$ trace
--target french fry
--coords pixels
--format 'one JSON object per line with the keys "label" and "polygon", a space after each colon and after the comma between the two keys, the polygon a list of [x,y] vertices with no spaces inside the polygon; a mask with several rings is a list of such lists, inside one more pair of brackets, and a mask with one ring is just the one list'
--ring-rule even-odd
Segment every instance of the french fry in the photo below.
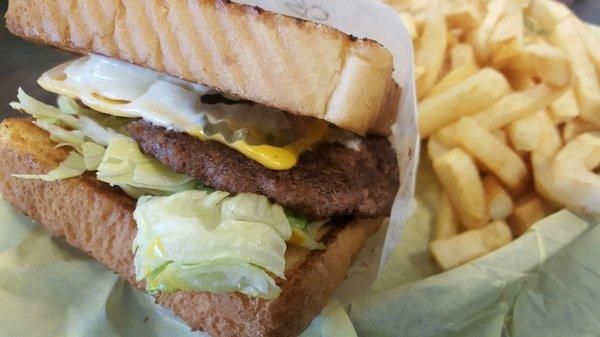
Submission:
{"label": "french fry", "polygon": [[424,75],[417,80],[417,95],[420,97],[433,87],[440,74],[444,63],[444,59],[447,43],[447,36],[446,25],[442,10],[441,0],[429,0],[429,5],[427,9],[425,26],[419,44],[416,54],[416,60],[417,66],[423,67],[425,71]]}
{"label": "french fry", "polygon": [[517,91],[521,91],[528,90],[536,86],[535,80],[529,75],[523,72],[514,71],[509,69],[504,68],[503,72],[507,78],[513,90]]}
{"label": "french fry", "polygon": [[571,66],[573,73],[573,85],[580,107],[580,114],[582,118],[600,126],[600,92],[600,79],[597,71],[594,65],[588,56],[587,50],[582,41],[578,33],[576,25],[576,18],[572,17],[567,17],[557,24],[551,36],[553,43],[562,49],[570,60]]}
{"label": "french fry", "polygon": [[398,13],[410,13],[411,11],[412,0],[383,0],[382,2],[390,6]]}
{"label": "french fry", "polygon": [[414,72],[415,80],[419,80],[421,78],[425,75],[425,68],[421,67],[415,66]]}
{"label": "french fry", "polygon": [[[600,165],[600,28],[597,36],[564,5],[553,0],[439,0],[429,6],[430,0],[396,0],[404,10],[410,9],[414,28],[411,33],[418,47],[415,70],[418,92],[420,114],[418,120],[421,137],[427,139],[426,150],[444,190],[440,196],[438,215],[432,234],[431,253],[438,264],[445,270],[461,265],[493,250],[481,240],[497,237],[496,246],[500,247],[528,230],[532,224],[556,210],[566,206],[574,210],[600,214],[600,177],[597,170]],[[446,24],[442,31],[441,17],[445,17]],[[444,15],[432,16],[441,9]],[[447,52],[440,51],[444,41]]]}
{"label": "french fry", "polygon": [[526,116],[508,125],[506,129],[508,137],[515,150],[529,152],[534,150],[542,140],[542,133],[540,126],[539,113],[535,113]]}
{"label": "french fry", "polygon": [[479,0],[456,0],[454,1],[446,1],[445,4],[444,11],[446,16],[446,20],[449,26],[454,28],[473,29],[477,28],[481,22],[483,16],[480,9]]}
{"label": "french fry", "polygon": [[459,142],[465,150],[480,162],[509,188],[511,192],[517,195],[525,191],[529,177],[529,173],[525,164],[521,158],[511,149],[498,140],[488,131],[479,126],[475,120],[468,117],[464,117],[459,122],[457,127],[461,131],[457,133],[457,138]]}
{"label": "french fry", "polygon": [[483,184],[486,197],[486,201],[488,205],[491,219],[494,220],[505,220],[513,211],[514,204],[512,199],[508,193],[500,183],[494,176],[486,176],[483,180]]}
{"label": "french fry", "polygon": [[428,1],[415,1],[411,0],[407,2],[411,3],[410,4],[410,11],[413,13],[424,13],[426,10],[429,4],[428,5]]}
{"label": "french fry", "polygon": [[461,223],[467,228],[477,228],[485,226],[488,222],[489,218],[489,210],[486,204],[482,181],[478,171],[472,158],[462,150],[457,148],[441,156],[433,163],[433,167],[436,174],[449,197],[452,205]]}
{"label": "french fry", "polygon": [[438,95],[451,88],[460,82],[466,79],[474,74],[478,71],[478,67],[473,64],[469,64],[458,68],[454,68],[451,70],[436,85],[427,92],[424,98],[426,98]]}
{"label": "french fry", "polygon": [[456,235],[460,226],[459,221],[452,207],[448,196],[445,192],[441,192],[438,205],[438,209],[436,221],[432,237],[433,240],[444,239]]}
{"label": "french fry", "polygon": [[579,20],[576,20],[576,24],[578,32],[581,37],[584,44],[588,52],[588,55],[596,66],[598,72],[600,72],[600,41],[598,37],[594,35],[584,23]]}
{"label": "french fry", "polygon": [[464,31],[460,29],[453,29],[449,31],[448,32],[448,37],[447,35],[448,40],[447,44],[447,48],[450,49],[460,43],[460,39],[462,34]]}
{"label": "french fry", "polygon": [[[482,17],[481,8],[478,3],[478,0],[442,0],[441,4],[446,22],[449,30],[457,28],[462,29],[474,29],[478,27],[473,25],[477,21],[481,22]],[[410,11],[414,16],[414,19],[418,30],[421,31],[425,25],[427,20],[426,15],[427,17],[428,0],[423,1],[416,1],[412,3]]]}
{"label": "french fry", "polygon": [[491,51],[488,45],[488,42],[493,32],[496,25],[504,11],[506,6],[507,0],[491,0],[487,6],[487,12],[482,23],[478,28],[467,35],[467,41],[472,47],[475,53],[478,62],[482,64],[486,63],[490,56]]}
{"label": "french fry", "polygon": [[542,110],[552,103],[563,94],[564,90],[554,88],[544,84],[541,84],[531,89],[515,93],[505,97],[494,105],[485,110],[473,115],[474,120],[482,127],[487,130],[492,131],[502,128],[511,123],[536,111]]}
{"label": "french fry", "polygon": [[466,44],[458,44],[450,49],[450,56],[452,70],[466,65],[476,64],[473,50],[470,45]]}
{"label": "french fry", "polygon": [[496,67],[500,68],[512,58],[520,54],[523,47],[524,31],[523,14],[522,9],[518,8],[506,14],[500,19],[492,34],[490,40],[491,52],[491,63]]}
{"label": "french fry", "polygon": [[554,201],[552,197],[553,184],[552,169],[552,162],[555,155],[558,152],[562,145],[561,138],[557,128],[553,123],[549,114],[544,112],[545,113],[539,115],[540,121],[540,127],[542,131],[542,138],[543,140],[531,154],[531,163],[533,172],[535,187],[536,191],[542,196],[548,200]]}
{"label": "french fry", "polygon": [[544,27],[534,18],[527,14],[526,12],[524,17],[525,35],[525,40],[526,44],[533,42],[539,37],[548,34]]}
{"label": "french fry", "polygon": [[431,161],[434,162],[440,157],[449,152],[451,149],[445,146],[438,141],[433,137],[430,137],[427,141],[427,152]]}
{"label": "french fry", "polygon": [[512,236],[511,231],[506,223],[499,221],[494,221],[485,227],[477,229],[470,230],[449,238],[437,240],[430,243],[430,251],[436,262],[443,270],[448,270],[459,266],[476,259],[501,247],[512,241]]}
{"label": "french fry", "polygon": [[547,213],[542,199],[536,195],[529,195],[524,197],[516,202],[513,214],[508,217],[507,221],[511,228],[514,236],[519,236],[528,231],[530,227],[538,221],[546,217]]}
{"label": "french fry", "polygon": [[547,33],[552,32],[555,26],[562,20],[574,14],[564,4],[551,0],[532,0],[528,8],[528,13],[542,28],[544,30],[538,33]]}
{"label": "french fry", "polygon": [[[552,103],[561,96],[564,90],[556,89],[544,84],[541,84],[531,89],[514,93],[506,96],[490,107],[473,115],[472,117],[484,130],[493,131],[500,129],[517,120],[535,112],[543,109]],[[456,133],[457,133],[456,122],[441,128],[436,134],[438,141],[446,146],[451,147],[457,146]],[[443,105],[438,106],[441,110]]]}
{"label": "french fry", "polygon": [[553,188],[551,192],[552,199],[572,210],[581,212],[590,213],[594,215],[600,215],[600,176],[593,171],[600,166],[600,131],[585,133],[576,137],[557,153],[552,168]]}
{"label": "french fry", "polygon": [[576,118],[565,123],[562,132],[562,138],[565,143],[570,141],[579,135],[591,131],[598,131],[598,128],[590,122],[583,120],[579,118]]}
{"label": "french fry", "polygon": [[410,13],[404,12],[399,12],[398,15],[409,33],[412,39],[412,40],[416,40],[418,37],[418,33],[416,25],[413,17]]}
{"label": "french fry", "polygon": [[507,146],[508,146],[508,138],[505,131],[501,129],[499,130],[493,131],[492,134],[503,144]]}
{"label": "french fry", "polygon": [[456,147],[459,145],[456,138],[457,126],[457,121],[447,125],[437,130],[432,136],[436,138],[438,142],[449,148]]}
{"label": "french fry", "polygon": [[535,77],[540,78],[548,83],[560,86],[565,86],[569,84],[571,80],[571,70],[569,61],[563,52],[559,49],[551,46],[543,41],[525,46],[519,54],[509,60],[507,64],[508,69],[509,69]]}
{"label": "french fry", "polygon": [[566,92],[553,103],[549,106],[549,111],[553,121],[556,124],[560,124],[568,121],[579,116],[580,113],[576,97],[572,88],[568,88]]}
{"label": "french fry", "polygon": [[[510,146],[508,140],[508,138],[504,129],[500,129],[498,130],[492,132],[492,133],[496,139],[497,139],[503,144],[507,146]],[[477,166],[481,173],[486,174],[492,174],[485,166],[476,160],[475,161]]]}
{"label": "french fry", "polygon": [[537,115],[540,121],[539,127],[542,131],[543,136],[542,137],[544,141],[539,143],[539,146],[532,152],[535,152],[545,156],[551,158],[555,155],[562,146],[561,138],[559,132],[557,128],[554,124],[549,114],[545,111]]}
{"label": "french fry", "polygon": [[[440,79],[444,79],[452,69],[449,61],[445,60],[443,64],[442,68],[439,74],[438,80]],[[430,89],[426,92],[428,92],[432,89]],[[425,94],[426,96],[426,93]]]}
{"label": "french fry", "polygon": [[490,68],[485,68],[449,89],[438,95],[425,99],[419,103],[419,108],[420,112],[418,118],[419,129],[422,138],[426,138],[438,129],[457,120],[463,116],[470,115],[478,111],[480,111],[493,104],[510,92],[510,88],[508,83],[502,74],[497,71]]}
{"label": "french fry", "polygon": [[530,6],[532,0],[514,0],[514,1],[516,4],[517,5],[524,9]]}

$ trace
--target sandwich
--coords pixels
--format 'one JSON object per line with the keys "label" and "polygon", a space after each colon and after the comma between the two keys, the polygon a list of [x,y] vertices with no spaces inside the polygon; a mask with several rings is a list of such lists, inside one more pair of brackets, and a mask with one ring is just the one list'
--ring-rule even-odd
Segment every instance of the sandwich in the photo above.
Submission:
{"label": "sandwich", "polygon": [[26,40],[73,52],[78,58],[42,73],[37,83],[47,91],[57,94],[56,105],[44,104],[20,89],[11,106],[25,114],[23,119],[5,119],[0,125],[0,194],[17,209],[120,275],[124,280],[154,296],[157,303],[169,309],[192,328],[217,336],[297,336],[308,326],[346,276],[347,271],[370,235],[389,217],[400,183],[397,156],[387,138],[396,113],[400,90],[392,79],[393,62],[391,53],[375,41],[359,39],[323,25],[227,1],[215,0],[166,1],[102,0],[76,1],[10,0],[6,18],[8,30]]}

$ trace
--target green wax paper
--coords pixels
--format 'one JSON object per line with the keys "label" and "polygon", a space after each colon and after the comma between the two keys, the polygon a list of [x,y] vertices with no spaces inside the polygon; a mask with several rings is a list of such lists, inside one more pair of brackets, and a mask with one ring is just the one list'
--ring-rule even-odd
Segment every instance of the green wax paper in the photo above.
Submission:
{"label": "green wax paper", "polygon": [[[418,281],[374,291],[352,303],[350,315],[359,336],[491,336],[597,336],[600,326],[600,227],[592,225],[568,211],[562,211],[537,223],[532,230],[506,247],[459,268]],[[384,274],[393,271],[385,269]]]}

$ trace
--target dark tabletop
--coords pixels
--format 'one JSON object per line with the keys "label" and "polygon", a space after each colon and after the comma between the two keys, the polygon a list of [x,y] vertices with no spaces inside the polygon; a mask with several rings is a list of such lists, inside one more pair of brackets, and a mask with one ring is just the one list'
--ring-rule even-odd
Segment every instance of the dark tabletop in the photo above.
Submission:
{"label": "dark tabletop", "polygon": [[[3,15],[6,9],[7,1],[1,0],[0,9],[2,16],[0,31],[0,119],[17,114],[7,104],[14,100],[18,87],[22,87],[27,92],[37,98],[49,102],[53,100],[52,95],[41,89],[36,83],[37,78],[47,69],[73,57],[69,54],[55,49],[40,46],[24,41],[9,34],[5,27]],[[586,21],[600,24],[600,0],[577,0],[573,6],[576,13]]]}

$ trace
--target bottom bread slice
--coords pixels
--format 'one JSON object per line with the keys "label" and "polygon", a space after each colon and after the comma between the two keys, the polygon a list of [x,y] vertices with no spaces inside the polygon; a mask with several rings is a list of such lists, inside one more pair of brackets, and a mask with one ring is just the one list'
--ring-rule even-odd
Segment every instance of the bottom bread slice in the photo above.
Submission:
{"label": "bottom bread slice", "polygon": [[[0,194],[16,208],[47,228],[52,234],[62,238],[118,273],[121,277],[140,289],[144,289],[144,282],[136,282],[134,273],[132,243],[136,233],[136,226],[133,216],[135,201],[121,191],[95,179],[94,174],[88,173],[80,177],[51,182],[15,178],[10,175],[17,173],[34,174],[45,173],[56,167],[68,155],[69,149],[55,148],[56,144],[50,140],[47,132],[34,125],[29,119],[6,119],[0,125]],[[379,226],[382,221],[363,220],[352,222],[330,231],[324,238],[326,249],[307,253],[286,269],[286,280],[276,280],[282,291],[281,296],[273,301],[250,297],[239,293],[180,292],[156,295],[156,302],[170,309],[193,329],[206,331],[214,336],[295,336],[302,332],[325,305],[329,297],[346,276],[347,271],[366,240]]]}

